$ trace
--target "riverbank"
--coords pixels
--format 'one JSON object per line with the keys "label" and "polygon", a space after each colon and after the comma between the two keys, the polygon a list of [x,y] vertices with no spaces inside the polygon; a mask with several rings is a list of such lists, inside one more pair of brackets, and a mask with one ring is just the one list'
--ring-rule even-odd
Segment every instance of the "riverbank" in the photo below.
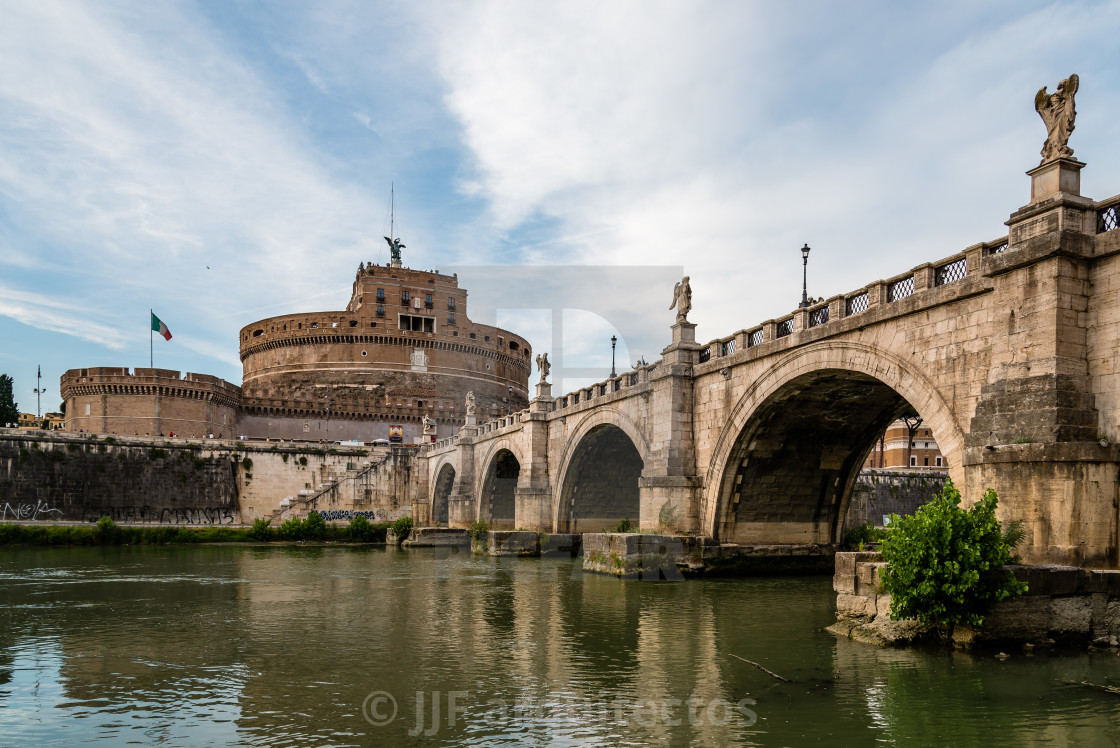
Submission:
{"label": "riverbank", "polygon": [[334,543],[385,543],[389,525],[382,524],[334,525],[328,523],[313,537],[304,536],[299,530],[285,532],[285,527],[199,525],[195,526],[143,525],[118,525],[114,523],[22,524],[0,524],[0,546],[54,546],[155,545],[217,543],[257,543],[303,541]]}

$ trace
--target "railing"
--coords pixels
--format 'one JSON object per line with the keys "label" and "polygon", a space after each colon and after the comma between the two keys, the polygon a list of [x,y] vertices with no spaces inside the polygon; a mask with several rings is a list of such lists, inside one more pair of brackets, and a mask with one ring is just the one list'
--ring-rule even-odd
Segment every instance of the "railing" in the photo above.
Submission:
{"label": "railing", "polygon": [[829,318],[829,306],[825,306],[821,308],[813,310],[809,313],[809,319],[808,326],[811,327],[821,326],[828,322]]}
{"label": "railing", "polygon": [[845,316],[852,316],[866,311],[869,306],[869,295],[866,291],[846,299],[845,306]]}
{"label": "railing", "polygon": [[987,254],[992,255],[1001,253],[1007,250],[1009,246],[1009,240],[1005,239],[1000,242],[996,243],[991,246],[987,247]]}
{"label": "railing", "polygon": [[720,356],[727,356],[733,354],[736,349],[736,340],[733,338],[721,343],[720,350]]}
{"label": "railing", "polygon": [[1102,233],[1114,230],[1120,227],[1120,203],[1101,208],[1097,212],[1097,218],[1096,229],[1097,233]]}
{"label": "railing", "polygon": [[967,265],[966,258],[963,257],[959,259],[936,268],[935,271],[935,286],[942,286],[963,279],[967,274]]}
{"label": "railing", "polygon": [[710,360],[711,356],[711,348],[704,348],[699,351],[699,363],[704,363]]}
{"label": "railing", "polygon": [[782,338],[791,335],[794,330],[794,318],[788,318],[777,323],[776,332],[776,338]]}
{"label": "railing", "polygon": [[764,341],[764,332],[761,328],[751,332],[747,337],[747,348],[755,347],[762,344]]}
{"label": "railing", "polygon": [[914,291],[914,278],[912,275],[889,284],[887,288],[887,299],[888,303],[897,301],[908,297],[912,295]]}

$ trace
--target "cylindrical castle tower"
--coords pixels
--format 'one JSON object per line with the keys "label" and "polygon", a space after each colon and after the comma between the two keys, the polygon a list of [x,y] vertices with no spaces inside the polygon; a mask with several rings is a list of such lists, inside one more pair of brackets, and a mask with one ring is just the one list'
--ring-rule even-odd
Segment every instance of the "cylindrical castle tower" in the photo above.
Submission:
{"label": "cylindrical castle tower", "polygon": [[528,401],[528,379],[532,368],[531,348],[523,338],[503,329],[471,322],[467,315],[467,293],[453,276],[390,265],[378,266],[360,266],[346,311],[291,314],[268,318],[243,327],[240,333],[240,357],[243,363],[242,404],[239,432],[252,437],[367,441],[389,437],[389,425],[402,425],[406,443],[422,434],[424,416],[435,419],[438,438],[453,434],[464,422],[466,393],[474,391],[479,420],[524,408]]}

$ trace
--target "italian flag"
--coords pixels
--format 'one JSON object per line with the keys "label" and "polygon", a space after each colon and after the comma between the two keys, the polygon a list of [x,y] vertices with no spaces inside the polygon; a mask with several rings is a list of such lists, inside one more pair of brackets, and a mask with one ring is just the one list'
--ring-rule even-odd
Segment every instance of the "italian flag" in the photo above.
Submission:
{"label": "italian flag", "polygon": [[151,330],[160,334],[165,340],[169,340],[173,337],[167,326],[153,312],[151,315]]}

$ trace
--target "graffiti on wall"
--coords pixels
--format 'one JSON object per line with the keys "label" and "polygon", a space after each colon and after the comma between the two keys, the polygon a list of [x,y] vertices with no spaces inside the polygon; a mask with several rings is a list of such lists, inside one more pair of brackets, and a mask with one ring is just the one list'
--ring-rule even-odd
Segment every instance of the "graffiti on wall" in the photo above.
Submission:
{"label": "graffiti on wall", "polygon": [[357,516],[362,516],[371,522],[380,523],[388,522],[388,514],[386,510],[382,509],[375,509],[373,510],[321,510],[319,513],[325,521],[348,521]]}
{"label": "graffiti on wall", "polygon": [[101,516],[110,516],[115,522],[128,523],[143,523],[181,525],[211,525],[234,524],[235,517],[232,509],[219,507],[191,508],[184,507],[166,508],[143,506],[128,506],[124,507],[108,507],[92,508],[86,512],[85,520],[89,522],[97,521]]}
{"label": "graffiti on wall", "polygon": [[25,520],[58,519],[61,514],[60,509],[50,507],[47,502],[39,500],[33,503],[21,503],[13,504],[6,502],[0,505],[0,520]]}

